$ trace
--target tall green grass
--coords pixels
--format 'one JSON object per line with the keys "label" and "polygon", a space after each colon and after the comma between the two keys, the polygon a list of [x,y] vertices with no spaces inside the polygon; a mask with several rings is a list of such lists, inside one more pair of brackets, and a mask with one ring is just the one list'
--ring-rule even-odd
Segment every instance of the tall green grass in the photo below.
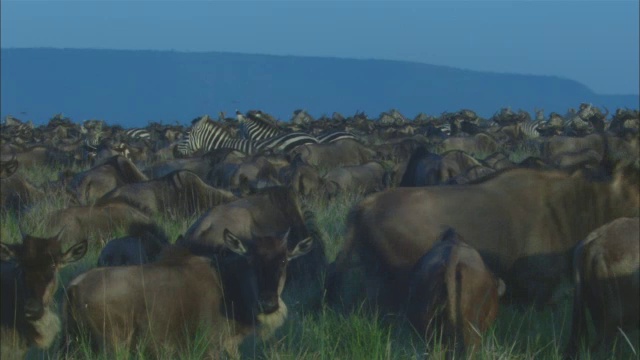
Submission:
{"label": "tall green grass", "polygon": [[[427,344],[401,316],[381,316],[371,312],[363,302],[363,275],[356,270],[350,273],[347,280],[347,291],[352,293],[356,309],[347,312],[320,306],[305,306],[311,302],[318,303],[317,295],[302,288],[287,292],[285,300],[289,308],[289,318],[272,340],[263,341],[251,336],[241,347],[242,358],[251,359],[428,359],[445,359],[446,353],[439,343]],[[471,359],[560,359],[569,334],[571,321],[571,296],[565,296],[557,306],[540,311],[532,309],[521,310],[507,305],[501,306],[499,315],[493,327],[483,335],[482,345]],[[325,246],[328,259],[332,261],[342,246],[346,217],[353,204],[363,198],[363,194],[344,194],[330,200],[319,198],[303,199],[303,205],[315,211],[318,225],[325,233]],[[49,213],[66,206],[64,194],[55,192],[36,203],[21,219],[14,214],[3,214],[0,230],[3,242],[17,242],[20,238],[20,228],[27,233],[46,234],[42,220]],[[100,247],[92,246],[83,259],[64,268],[59,274],[60,284],[55,301],[59,310],[65,295],[66,285],[76,276],[95,267]],[[583,349],[582,355],[587,359],[637,359],[633,349],[638,350],[640,341],[637,331],[618,340],[613,351],[590,352]],[[152,359],[156,357],[136,349],[130,353],[122,349],[114,355],[92,354],[89,344],[85,339],[70,359]],[[203,330],[196,336],[189,348],[177,354],[164,353],[159,358],[174,359],[202,359],[209,340]],[[197,215],[184,219],[174,219],[160,216],[155,219],[168,235],[172,242],[194,222]],[[46,350],[31,349],[27,359],[58,359],[57,344]],[[40,187],[54,176],[43,174],[35,181]],[[111,238],[125,235],[121,229],[106,235]]]}

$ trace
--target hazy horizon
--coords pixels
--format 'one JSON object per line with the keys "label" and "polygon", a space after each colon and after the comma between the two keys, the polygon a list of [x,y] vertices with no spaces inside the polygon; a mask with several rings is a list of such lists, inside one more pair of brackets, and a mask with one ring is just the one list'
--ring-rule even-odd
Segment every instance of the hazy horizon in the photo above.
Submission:
{"label": "hazy horizon", "polygon": [[9,1],[1,2],[1,48],[53,48],[175,51],[184,52],[227,52],[243,54],[402,61],[497,73],[551,76],[578,81],[597,94],[640,94],[638,14],[638,1],[392,1],[234,1],[58,1]]}

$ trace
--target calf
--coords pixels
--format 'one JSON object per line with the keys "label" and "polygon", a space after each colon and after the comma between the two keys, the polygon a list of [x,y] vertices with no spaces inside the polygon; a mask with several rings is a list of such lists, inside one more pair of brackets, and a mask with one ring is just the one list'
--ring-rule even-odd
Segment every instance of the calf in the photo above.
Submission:
{"label": "calf", "polygon": [[60,320],[51,308],[57,285],[56,272],[67,264],[83,257],[87,250],[87,240],[82,240],[63,253],[59,234],[50,238],[39,238],[28,235],[24,236],[20,244],[6,244],[0,243],[0,267],[2,297],[0,339],[2,359],[15,359],[24,358],[30,346],[45,348],[50,346],[60,329]]}
{"label": "calf", "polygon": [[497,316],[498,306],[498,298],[504,294],[506,284],[500,279],[495,277],[486,267],[479,253],[463,241],[461,237],[450,228],[441,235],[441,240],[418,261],[410,274],[410,292],[407,316],[416,329],[429,340],[442,336],[443,343],[450,350],[452,345],[459,352],[479,345],[482,333],[491,325]]}
{"label": "calf", "polygon": [[162,353],[185,349],[198,331],[206,331],[204,338],[209,340],[207,354],[209,358],[218,358],[224,350],[234,358],[239,356],[238,345],[254,331],[263,338],[270,337],[286,318],[287,308],[280,297],[285,283],[287,265],[290,260],[306,253],[311,249],[311,237],[299,242],[291,251],[287,250],[288,230],[283,236],[267,236],[251,239],[241,239],[225,228],[224,233],[225,252],[212,257],[214,261],[193,254],[178,245],[169,249],[158,262],[139,266],[115,267],[94,269],[74,279],[70,284],[64,309],[66,337],[62,348],[67,353],[79,334],[88,334],[94,351],[104,351],[111,355],[119,348],[134,349],[140,346],[157,357]]}
{"label": "calf", "polygon": [[610,345],[619,328],[623,330],[636,330],[640,323],[640,218],[619,218],[595,230],[577,245],[574,254],[574,273],[575,293],[573,307],[572,329],[566,352],[568,358],[576,357],[580,340],[588,336],[585,311],[588,309],[594,324],[596,339],[594,346],[603,345]]}

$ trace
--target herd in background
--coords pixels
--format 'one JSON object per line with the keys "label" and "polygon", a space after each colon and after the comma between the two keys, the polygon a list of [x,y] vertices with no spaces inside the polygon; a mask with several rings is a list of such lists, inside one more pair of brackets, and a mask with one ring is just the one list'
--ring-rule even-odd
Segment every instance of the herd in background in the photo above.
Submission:
{"label": "herd in background", "polygon": [[[156,356],[168,348],[179,350],[203,328],[212,340],[209,356],[216,359],[223,353],[238,358],[238,345],[252,333],[268,339],[285,320],[288,309],[281,297],[284,287],[317,285],[326,290],[326,302],[333,307],[342,301],[345,275],[360,263],[364,266],[369,301],[385,311],[404,313],[417,330],[429,338],[440,330],[452,351],[472,351],[497,315],[500,296],[512,302],[547,306],[562,280],[572,277],[576,286],[572,329],[566,355],[575,358],[586,331],[585,309],[589,310],[597,332],[593,344],[610,344],[618,329],[636,329],[640,321],[638,302],[640,268],[638,222],[640,207],[638,158],[640,119],[639,110],[619,109],[608,119],[609,113],[587,103],[563,116],[536,111],[535,120],[526,112],[503,109],[487,120],[468,109],[435,117],[421,114],[411,121],[394,109],[370,120],[362,111],[346,118],[340,114],[314,119],[304,111],[296,111],[290,122],[280,122],[262,111],[237,112],[235,118],[201,116],[187,126],[152,123],[145,128],[125,129],[92,119],[79,125],[59,114],[40,127],[7,116],[1,130],[0,174],[2,217],[26,215],[44,197],[59,194],[65,206],[44,216],[45,231],[56,236],[41,239],[25,234],[19,244],[2,244],[2,356],[21,358],[30,346],[48,348],[61,331],[61,352],[73,355],[81,334],[88,334],[93,350],[112,352],[120,346],[131,349],[142,343]],[[325,236],[305,198],[331,197],[358,192],[368,195],[351,209],[346,220],[345,242],[334,263],[328,264],[324,250]],[[89,247],[101,247],[98,266],[67,283],[61,322],[52,309],[56,270],[82,257]],[[154,219],[160,216],[192,219],[188,230],[172,244]],[[36,187],[19,168],[48,167],[60,177]],[[102,236],[118,229],[128,229],[126,237],[110,240]],[[4,301],[8,293],[15,294],[14,301]]]}

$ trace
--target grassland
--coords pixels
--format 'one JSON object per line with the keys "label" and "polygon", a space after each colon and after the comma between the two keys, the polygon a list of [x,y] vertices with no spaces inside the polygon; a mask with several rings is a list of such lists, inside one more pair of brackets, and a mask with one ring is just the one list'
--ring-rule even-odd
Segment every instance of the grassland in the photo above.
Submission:
{"label": "grassland", "polygon": [[[355,304],[353,311],[335,310],[322,305],[318,308],[309,304],[318,303],[317,294],[302,287],[286,289],[284,296],[290,310],[288,320],[273,339],[265,342],[252,338],[245,342],[241,349],[243,358],[256,359],[437,359],[446,357],[438,343],[427,345],[400,316],[376,314],[365,306],[361,288],[361,275],[355,270],[349,277],[350,302]],[[571,287],[567,284],[558,304],[540,311],[502,306],[496,323],[484,336],[482,347],[473,357],[479,359],[562,359],[561,353],[569,335],[571,316]],[[334,259],[342,244],[346,215],[350,207],[363,196],[350,193],[330,201],[318,199],[305,199],[304,204],[316,212],[319,227],[323,230],[326,250],[330,262]],[[18,242],[20,230],[36,235],[46,235],[42,221],[47,213],[68,205],[62,192],[49,191],[44,198],[37,202],[24,217],[19,219],[13,214],[3,215],[0,233],[3,242]],[[59,275],[61,284],[56,296],[58,310],[64,298],[65,286],[72,278],[95,266],[99,252],[99,241],[121,236],[125,233],[121,230],[104,235],[104,239],[92,238],[89,252],[82,260],[63,269]],[[620,338],[613,351],[596,353],[582,352],[586,359],[635,359],[640,336],[636,332]],[[195,213],[190,219],[157,219],[170,238],[175,240],[198,217]],[[42,188],[57,177],[57,170],[45,169],[20,169],[21,173]],[[180,359],[201,359],[203,346],[208,340],[203,336],[198,336],[190,349],[180,355]],[[57,359],[56,345],[47,351],[31,350],[28,359]],[[89,353],[89,346],[85,343],[73,358],[78,359],[107,358]],[[120,352],[117,359],[147,359],[151,357],[135,352],[131,354]],[[176,356],[166,356],[170,360]]]}

